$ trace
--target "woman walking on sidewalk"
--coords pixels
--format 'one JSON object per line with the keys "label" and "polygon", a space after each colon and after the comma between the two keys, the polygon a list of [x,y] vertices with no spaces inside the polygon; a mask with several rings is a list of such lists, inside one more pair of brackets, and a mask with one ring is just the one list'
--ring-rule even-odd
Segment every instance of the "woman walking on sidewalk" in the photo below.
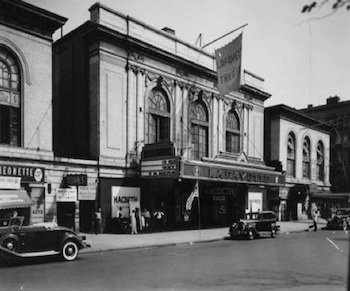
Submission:
{"label": "woman walking on sidewalk", "polygon": [[311,228],[314,228],[314,231],[317,231],[317,223],[319,215],[319,213],[318,209],[315,209],[312,214],[313,224],[314,225],[309,226],[309,231],[311,231]]}
{"label": "woman walking on sidewalk", "polygon": [[135,210],[132,210],[130,217],[131,219],[131,234],[137,234],[137,226],[136,215]]}

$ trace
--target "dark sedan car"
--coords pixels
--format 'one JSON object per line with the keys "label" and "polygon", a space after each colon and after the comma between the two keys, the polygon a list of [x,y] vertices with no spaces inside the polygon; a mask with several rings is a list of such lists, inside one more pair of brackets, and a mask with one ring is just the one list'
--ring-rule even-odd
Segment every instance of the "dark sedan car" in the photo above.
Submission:
{"label": "dark sedan car", "polygon": [[350,208],[339,208],[333,216],[332,218],[327,221],[327,229],[337,230],[341,229],[345,230],[349,229],[350,219]]}
{"label": "dark sedan car", "polygon": [[229,229],[229,234],[231,238],[240,237],[244,237],[249,239],[253,239],[262,236],[267,235],[273,238],[277,236],[276,235],[279,229],[276,223],[276,217],[274,212],[270,211],[262,211],[260,212],[250,213],[248,219],[242,219],[239,221],[232,224]]}
{"label": "dark sedan car", "polygon": [[65,227],[58,226],[54,223],[40,223],[23,227],[23,217],[15,217],[17,218],[12,218],[8,226],[0,227],[0,256],[6,260],[11,260],[17,258],[23,258],[53,255],[60,255],[63,260],[72,261],[78,257],[79,250],[88,246],[85,242],[85,237],[79,236],[73,231]]}

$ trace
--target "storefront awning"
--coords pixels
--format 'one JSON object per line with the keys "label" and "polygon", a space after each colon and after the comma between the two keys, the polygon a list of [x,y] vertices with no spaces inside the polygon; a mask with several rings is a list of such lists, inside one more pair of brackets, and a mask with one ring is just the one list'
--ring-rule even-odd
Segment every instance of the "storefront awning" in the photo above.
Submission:
{"label": "storefront awning", "polygon": [[325,199],[332,200],[346,200],[350,199],[350,193],[334,193],[327,191],[323,191],[325,192],[315,192],[310,194],[310,197],[313,198]]}
{"label": "storefront awning", "polygon": [[22,190],[0,190],[0,209],[19,208],[28,207],[33,204],[33,202],[28,195],[26,191]]}

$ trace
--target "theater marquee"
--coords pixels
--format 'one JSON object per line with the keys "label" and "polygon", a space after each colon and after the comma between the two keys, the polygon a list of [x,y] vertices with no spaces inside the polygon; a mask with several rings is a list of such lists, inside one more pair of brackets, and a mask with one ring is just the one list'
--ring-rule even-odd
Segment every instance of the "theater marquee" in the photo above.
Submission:
{"label": "theater marquee", "polygon": [[250,169],[240,168],[234,166],[229,168],[226,167],[212,166],[208,164],[198,165],[190,163],[184,162],[181,165],[180,177],[194,179],[203,179],[207,180],[227,182],[244,183],[260,185],[283,185],[285,180],[284,177],[281,173],[267,170]]}

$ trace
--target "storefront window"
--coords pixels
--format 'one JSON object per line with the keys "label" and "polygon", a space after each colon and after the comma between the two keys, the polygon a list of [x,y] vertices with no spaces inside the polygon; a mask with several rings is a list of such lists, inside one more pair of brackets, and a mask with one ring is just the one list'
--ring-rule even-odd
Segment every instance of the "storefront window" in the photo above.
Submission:
{"label": "storefront window", "polygon": [[0,46],[0,144],[5,144],[15,146],[20,146],[21,142],[20,138],[21,134],[20,123],[20,112],[21,114],[20,105],[20,76],[18,63],[13,55],[6,49]]}
{"label": "storefront window", "polygon": [[192,147],[192,158],[199,161],[203,157],[208,157],[208,129],[209,125],[208,120],[208,114],[205,105],[201,102],[197,102],[192,105],[190,112],[191,127]]}
{"label": "storefront window", "polygon": [[240,125],[239,120],[237,115],[234,111],[230,111],[227,116],[226,121],[226,150],[227,152],[238,153],[240,150]]}
{"label": "storefront window", "polygon": [[168,99],[163,91],[159,89],[154,89],[151,93],[148,99],[149,110],[148,117],[148,132],[147,136],[148,140],[148,143],[157,143],[170,140],[170,108]]}
{"label": "storefront window", "polygon": [[308,137],[307,136],[304,140],[303,145],[303,161],[302,166],[303,174],[303,178],[310,178],[310,141]]}
{"label": "storefront window", "polygon": [[324,179],[324,147],[322,142],[320,141],[319,140],[317,147],[317,160],[316,175],[318,180],[323,181]]}
{"label": "storefront window", "polygon": [[290,133],[288,137],[287,148],[287,172],[287,176],[294,177],[295,177],[295,162],[296,158],[295,145],[295,137],[293,133]]}

